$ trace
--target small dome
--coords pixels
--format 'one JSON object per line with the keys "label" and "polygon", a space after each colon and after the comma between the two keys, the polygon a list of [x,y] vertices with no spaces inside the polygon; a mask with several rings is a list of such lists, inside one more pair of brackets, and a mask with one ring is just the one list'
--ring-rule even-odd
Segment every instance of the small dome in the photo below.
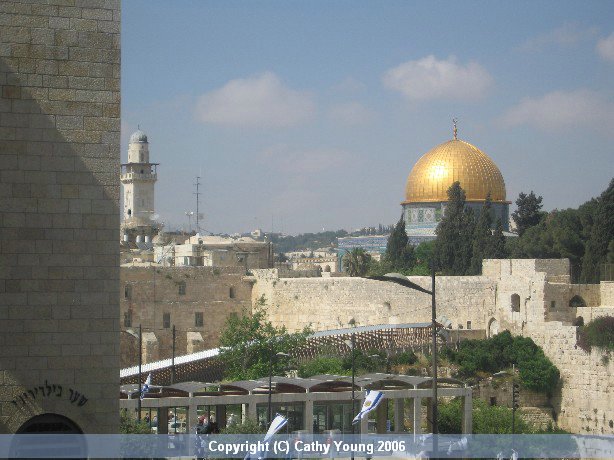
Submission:
{"label": "small dome", "polygon": [[459,181],[461,186],[465,190],[467,201],[484,201],[486,196],[490,191],[492,202],[506,202],[506,192],[505,185],[501,172],[492,160],[476,147],[466,142],[454,139],[434,148],[419,159],[410,173],[406,183],[404,204],[422,202],[443,202],[448,200],[447,190],[455,181]]}
{"label": "small dome", "polygon": [[142,131],[140,130],[136,130],[130,137],[130,143],[148,143],[147,135]]}

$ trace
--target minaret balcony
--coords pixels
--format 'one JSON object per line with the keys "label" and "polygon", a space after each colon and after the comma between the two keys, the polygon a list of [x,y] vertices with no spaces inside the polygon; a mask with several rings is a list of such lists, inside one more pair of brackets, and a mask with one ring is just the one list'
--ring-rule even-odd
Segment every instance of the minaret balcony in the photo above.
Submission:
{"label": "minaret balcony", "polygon": [[120,175],[121,182],[127,183],[125,182],[141,181],[157,181],[157,173],[125,173]]}

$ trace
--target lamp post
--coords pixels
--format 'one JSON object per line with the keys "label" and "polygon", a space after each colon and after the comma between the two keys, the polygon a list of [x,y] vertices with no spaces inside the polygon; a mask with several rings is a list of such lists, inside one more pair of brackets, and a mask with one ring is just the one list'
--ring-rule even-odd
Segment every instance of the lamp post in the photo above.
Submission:
{"label": "lamp post", "polygon": [[[355,411],[355,333],[351,333],[351,340],[345,340],[344,342],[351,350],[351,361],[352,375],[352,379],[351,410],[352,415]],[[352,435],[356,434],[355,433],[353,422],[351,425]],[[351,460],[354,460],[354,451],[352,450],[351,456]]]}
{"label": "lamp post", "polygon": [[435,283],[435,264],[431,261],[431,290],[426,289],[408,280],[406,276],[398,273],[389,273],[382,276],[373,276],[365,278],[380,281],[392,282],[414,290],[422,292],[431,296],[431,312],[432,334],[432,346],[433,350],[432,355],[432,383],[433,401],[432,408],[433,446],[433,454],[436,458],[438,450],[438,442],[437,438],[438,430],[438,413],[437,390],[437,355],[436,306]]}
{"label": "lamp post", "polygon": [[269,351],[269,369],[268,392],[268,409],[267,411],[268,425],[270,425],[272,421],[272,382],[273,364],[273,360],[278,357],[290,357],[290,355],[282,352],[278,352],[273,356],[273,351],[272,344],[270,344]]}
{"label": "lamp post", "polygon": [[493,375],[495,378],[508,376],[512,375],[512,435],[516,434],[515,433],[515,415],[516,411],[519,407],[519,385],[516,381],[516,377],[515,364],[513,364],[512,371],[511,375],[508,371],[501,371],[494,374]]}

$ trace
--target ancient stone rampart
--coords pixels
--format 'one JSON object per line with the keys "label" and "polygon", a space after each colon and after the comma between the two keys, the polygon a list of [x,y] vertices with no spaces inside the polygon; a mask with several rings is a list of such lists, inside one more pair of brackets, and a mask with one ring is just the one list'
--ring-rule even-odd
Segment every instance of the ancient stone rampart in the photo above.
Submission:
{"label": "ancient stone rampart", "polygon": [[[614,282],[595,285],[570,284],[569,261],[556,259],[484,260],[482,276],[454,277],[436,277],[437,315],[451,320],[453,329],[482,329],[488,337],[508,328],[513,334],[531,337],[560,370],[562,378],[560,387],[552,397],[554,415],[562,428],[578,433],[614,433],[614,371],[612,363],[602,351],[596,349],[588,353],[576,347],[577,320],[581,315],[585,323],[598,316],[614,316]],[[298,330],[309,324],[315,331],[344,327],[392,323],[427,322],[431,319],[430,299],[428,295],[395,284],[356,278],[285,278],[273,270],[254,271],[253,300],[265,295],[271,321],[277,325],[285,325],[291,330]],[[430,277],[409,277],[413,282],[430,289]],[[586,307],[575,307],[574,296],[580,296]]]}

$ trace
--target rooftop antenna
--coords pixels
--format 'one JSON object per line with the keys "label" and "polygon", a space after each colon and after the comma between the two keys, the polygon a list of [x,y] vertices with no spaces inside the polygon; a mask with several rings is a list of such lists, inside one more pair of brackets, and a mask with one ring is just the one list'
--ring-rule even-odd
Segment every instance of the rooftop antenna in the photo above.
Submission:
{"label": "rooftop antenna", "polygon": [[201,215],[199,211],[199,205],[201,192],[199,191],[200,183],[200,176],[196,176],[196,183],[195,181],[196,192],[193,194],[196,195],[196,232],[200,234],[200,223]]}
{"label": "rooftop antenna", "polygon": [[453,118],[453,132],[454,140],[457,140],[457,124],[458,120],[457,118]]}

